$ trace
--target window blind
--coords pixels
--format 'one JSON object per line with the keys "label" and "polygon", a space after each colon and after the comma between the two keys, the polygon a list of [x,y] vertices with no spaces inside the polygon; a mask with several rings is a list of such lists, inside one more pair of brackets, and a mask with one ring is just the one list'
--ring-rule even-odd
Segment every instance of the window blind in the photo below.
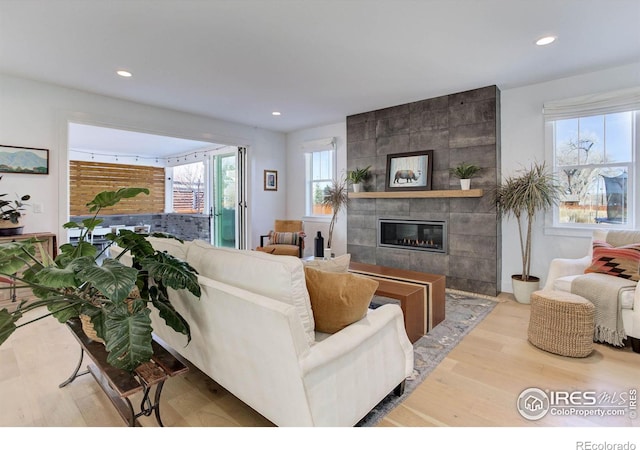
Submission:
{"label": "window blind", "polygon": [[602,93],[588,95],[567,99],[545,102],[543,106],[543,113],[545,121],[564,119],[614,113],[619,112],[636,110],[640,110],[640,87],[636,87],[626,89]]}
{"label": "window blind", "polygon": [[315,151],[322,150],[335,149],[335,145],[336,139],[334,136],[329,138],[319,139],[315,140],[305,141],[301,144],[302,149],[308,151]]}

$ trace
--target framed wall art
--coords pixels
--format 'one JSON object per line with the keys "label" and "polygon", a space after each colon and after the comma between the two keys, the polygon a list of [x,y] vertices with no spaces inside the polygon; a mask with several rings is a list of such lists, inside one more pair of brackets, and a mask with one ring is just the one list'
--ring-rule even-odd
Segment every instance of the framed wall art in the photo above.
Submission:
{"label": "framed wall art", "polygon": [[385,191],[398,191],[431,190],[432,183],[433,150],[420,151],[392,154],[387,155]]}
{"label": "framed wall art", "polygon": [[277,191],[277,171],[275,170],[264,170],[264,190],[269,191]]}
{"label": "framed wall art", "polygon": [[49,166],[48,162],[49,156],[49,150],[47,149],[10,146],[0,145],[0,173],[17,173],[40,174],[49,174]]}

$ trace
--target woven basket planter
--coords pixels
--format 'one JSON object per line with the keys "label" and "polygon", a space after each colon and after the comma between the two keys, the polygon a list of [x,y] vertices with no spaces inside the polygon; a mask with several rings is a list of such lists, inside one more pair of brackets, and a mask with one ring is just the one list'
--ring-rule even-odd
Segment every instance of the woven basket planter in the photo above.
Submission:
{"label": "woven basket planter", "polygon": [[531,295],[531,310],[528,331],[528,340],[536,347],[555,354],[572,357],[587,357],[593,350],[594,322],[595,308],[592,303],[580,296],[566,292],[558,291],[538,290]]}
{"label": "woven basket planter", "polygon": [[[89,316],[84,314],[80,314],[79,317],[80,318],[83,331],[88,338],[94,341],[105,344],[105,341],[103,339],[99,338],[96,332]],[[127,304],[130,313],[132,311],[132,302],[140,297],[139,291],[137,287],[134,287],[129,296],[125,301]]]}
{"label": "woven basket planter", "polygon": [[104,340],[98,337],[93,325],[89,316],[81,313],[79,317],[81,321],[82,328],[84,332],[88,338],[94,341],[99,342],[104,344]]}

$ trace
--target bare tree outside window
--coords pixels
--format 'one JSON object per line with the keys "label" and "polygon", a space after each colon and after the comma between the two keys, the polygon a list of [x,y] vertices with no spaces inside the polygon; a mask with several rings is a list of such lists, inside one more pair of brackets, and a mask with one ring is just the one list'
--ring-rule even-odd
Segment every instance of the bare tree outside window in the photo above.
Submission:
{"label": "bare tree outside window", "polygon": [[[558,206],[558,223],[565,224],[626,223],[628,186],[626,182],[631,166],[632,158],[631,134],[633,115],[629,113],[617,113],[559,120],[554,122],[554,135],[555,169],[560,182],[563,195]],[[616,191],[612,193],[612,183],[623,179]]]}
{"label": "bare tree outside window", "polygon": [[199,162],[190,164],[174,167],[173,178],[173,201],[174,211],[179,213],[198,214],[204,213],[204,191],[205,187],[204,178],[204,167],[203,163]]}

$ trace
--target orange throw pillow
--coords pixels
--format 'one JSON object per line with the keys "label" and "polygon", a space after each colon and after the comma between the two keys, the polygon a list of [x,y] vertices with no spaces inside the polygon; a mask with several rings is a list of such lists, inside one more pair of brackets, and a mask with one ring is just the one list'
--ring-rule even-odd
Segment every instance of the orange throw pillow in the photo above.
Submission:
{"label": "orange throw pillow", "polygon": [[361,319],[365,316],[372,298],[379,284],[377,281],[363,276],[350,273],[326,272],[309,267],[305,267],[306,286],[310,296],[316,331],[332,334]]}
{"label": "orange throw pillow", "polygon": [[585,273],[601,273],[616,276],[635,281],[640,281],[640,243],[636,243],[620,247],[614,247],[606,242],[602,241],[594,240],[593,245],[593,250],[592,265],[585,270]]}

